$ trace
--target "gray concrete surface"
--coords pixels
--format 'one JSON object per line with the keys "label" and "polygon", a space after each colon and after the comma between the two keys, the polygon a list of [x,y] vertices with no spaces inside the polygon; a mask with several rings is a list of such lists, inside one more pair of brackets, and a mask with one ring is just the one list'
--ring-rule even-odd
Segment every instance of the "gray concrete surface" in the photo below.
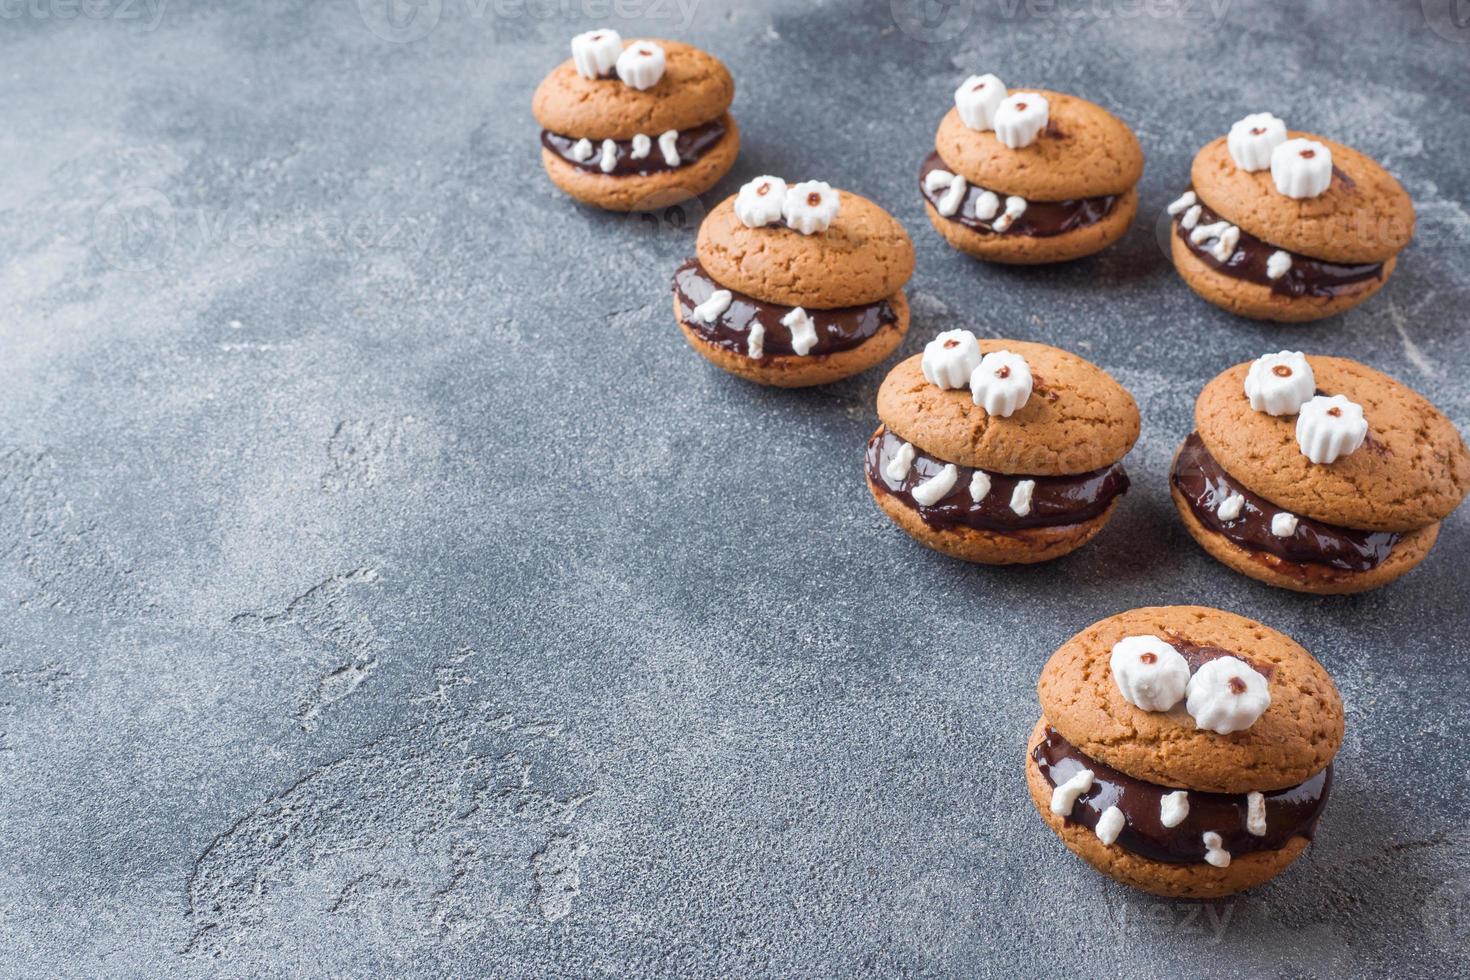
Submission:
{"label": "gray concrete surface", "polygon": [[[20,0],[0,8],[0,604],[0,975],[465,975],[1446,976],[1470,970],[1470,873],[1466,869],[1467,510],[1448,521],[1432,558],[1408,580],[1374,595],[1334,601],[1277,593],[1226,572],[1192,546],[1168,505],[1165,471],[1201,383],[1229,364],[1285,345],[1364,358],[1425,391],[1464,429],[1470,425],[1466,74],[1470,44],[1448,4],[1164,2],[791,3],[426,0],[414,19],[384,20],[379,0],[273,4]],[[919,252],[910,353],[948,326],[1047,340],[1089,355],[1134,391],[1146,419],[1130,494],[1111,529],[1084,553],[1041,569],[970,569],[920,549],[885,522],[866,496],[859,463],[881,370],[819,392],[763,392],[718,373],[688,351],[669,319],[667,288],[703,208],[636,219],[588,212],[556,195],[540,173],[528,97],[575,32],[607,22],[629,35],[678,36],[718,52],[736,74],[745,153],[705,208],[758,172],[822,177],[880,200],[909,225]],[[1172,904],[1125,891],[1073,861],[1030,810],[1019,764],[1044,657],[1077,628],[1135,604],[1205,602],[1261,618],[1312,648],[1340,682],[1350,721],[1334,800],[1313,851],[1278,882],[1230,902]],[[1154,220],[1183,185],[1193,151],[1246,111],[1265,108],[1366,150],[1396,171],[1418,204],[1422,234],[1378,299],[1331,324],[1295,329],[1239,322],[1194,300],[1163,260]],[[985,269],[944,248],[924,222],[912,175],[957,79],[976,69],[1076,92],[1107,104],[1135,127],[1148,154],[1138,226],[1108,254],[1058,270]]]}

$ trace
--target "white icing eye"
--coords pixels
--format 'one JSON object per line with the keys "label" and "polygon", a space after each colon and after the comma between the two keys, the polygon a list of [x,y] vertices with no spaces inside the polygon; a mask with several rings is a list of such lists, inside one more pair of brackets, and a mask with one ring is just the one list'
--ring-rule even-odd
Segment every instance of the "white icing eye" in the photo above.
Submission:
{"label": "white icing eye", "polygon": [[1253,410],[1276,416],[1296,414],[1302,405],[1313,396],[1316,386],[1313,370],[1302,352],[1281,351],[1277,353],[1264,355],[1252,362],[1244,381],[1244,391]]}
{"label": "white icing eye", "polygon": [[1310,199],[1328,190],[1332,177],[1332,159],[1330,149],[1322,143],[1298,138],[1281,143],[1272,152],[1270,167],[1272,178],[1278,192],[1292,199]]}
{"label": "white icing eye", "polygon": [[1002,350],[986,354],[971,375],[970,382],[974,404],[982,406],[989,415],[1007,418],[1023,407],[1029,399],[1033,385],[1028,363],[1019,355]]}
{"label": "white icing eye", "polygon": [[997,139],[1004,145],[1013,149],[1025,147],[1034,142],[1047,125],[1049,118],[1049,103],[1042,95],[1031,92],[1020,92],[1007,98],[995,109],[992,119]]}
{"label": "white icing eye", "polygon": [[571,49],[575,68],[578,74],[587,78],[601,78],[613,70],[623,49],[622,41],[618,31],[602,28],[577,35],[572,38]]}
{"label": "white icing eye", "polygon": [[734,210],[738,219],[745,225],[752,228],[762,227],[780,221],[787,189],[785,181],[778,177],[766,175],[755,178],[742,186],[735,201]]}
{"label": "white icing eye", "polygon": [[783,216],[788,227],[807,235],[827,230],[840,211],[840,198],[838,192],[825,182],[817,181],[807,181],[794,185],[788,189],[783,202]]}
{"label": "white icing eye", "polygon": [[1157,636],[1136,635],[1125,637],[1113,645],[1110,656],[1110,667],[1113,678],[1120,692],[1129,703],[1145,711],[1158,712],[1169,711],[1183,698],[1190,679],[1188,662],[1175,648]]}
{"label": "white icing eye", "polygon": [[1301,453],[1314,463],[1326,465],[1359,449],[1367,437],[1368,427],[1362,408],[1342,395],[1315,396],[1300,407],[1296,429],[1296,437]]}
{"label": "white icing eye", "polygon": [[971,75],[954,93],[955,107],[963,123],[972,130],[981,131],[992,129],[994,113],[1007,96],[1007,90],[1003,82],[992,73],[981,76]]}
{"label": "white icing eye", "polygon": [[1249,173],[1268,169],[1271,165],[1273,150],[1286,140],[1286,127],[1284,122],[1270,113],[1255,113],[1247,116],[1233,124],[1227,136],[1227,145],[1229,152],[1237,167]]}
{"label": "white icing eye", "polygon": [[628,86],[640,91],[649,89],[658,83],[663,76],[666,64],[666,56],[662,47],[654,42],[641,40],[634,42],[624,49],[617,57],[615,66],[618,77]]}
{"label": "white icing eye", "polygon": [[1195,721],[1197,728],[1209,730],[1222,735],[1247,729],[1257,721],[1271,703],[1267,679],[1237,657],[1227,656],[1206,662],[1195,672],[1186,688],[1186,709]]}
{"label": "white icing eye", "polygon": [[981,363],[982,357],[975,335],[967,330],[957,329],[941,333],[928,343],[924,350],[921,363],[924,376],[932,384],[942,389],[954,389],[966,387],[975,368]]}

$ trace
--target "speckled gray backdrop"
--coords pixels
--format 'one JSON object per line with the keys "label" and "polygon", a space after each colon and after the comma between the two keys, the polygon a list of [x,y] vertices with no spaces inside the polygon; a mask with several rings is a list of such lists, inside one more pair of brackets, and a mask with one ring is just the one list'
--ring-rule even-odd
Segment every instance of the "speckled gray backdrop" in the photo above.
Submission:
{"label": "speckled gray backdrop", "polygon": [[[7,975],[742,975],[1433,976],[1470,969],[1466,747],[1468,511],[1451,518],[1430,561],[1400,584],[1365,598],[1317,599],[1274,592],[1228,573],[1197,551],[1175,520],[1163,480],[1200,385],[1224,366],[1285,345],[1367,359],[1428,393],[1464,430],[1470,422],[1467,343],[1470,28],[1458,28],[1452,2],[1249,3],[1245,0],[820,4],[675,0],[330,0],[249,5],[155,0],[16,0],[0,9],[0,845],[0,973]],[[817,392],[763,391],[720,374],[688,351],[669,319],[667,284],[705,207],[763,172],[824,178],[885,203],[916,238],[915,321],[905,354],[949,326],[1050,341],[1092,357],[1134,391],[1145,417],[1131,492],[1110,529],[1083,553],[1041,569],[972,569],[920,549],[879,516],[861,482],[860,455],[881,370]],[[1031,812],[1019,766],[1040,664],[1073,631],[1124,607],[1203,602],[1262,618],[1312,648],[1339,680],[1349,715],[1337,790],[1315,848],[1278,882],[1230,902],[1173,904],[1128,892],[1079,865]],[[1295,329],[1240,322],[1198,302],[1174,277],[1157,243],[1157,215],[1183,185],[1193,151],[1245,111],[1265,108],[1368,151],[1397,173],[1418,204],[1422,234],[1381,296],[1334,323]],[[981,70],[1087,95],[1133,124],[1148,154],[1138,226],[1108,254],[1057,270],[988,269],[944,248],[922,217],[913,173],[958,77]],[[640,218],[592,213],[557,196],[540,173],[529,95],[577,31],[602,25],[706,46],[732,67],[746,148],[733,174],[699,207]]]}

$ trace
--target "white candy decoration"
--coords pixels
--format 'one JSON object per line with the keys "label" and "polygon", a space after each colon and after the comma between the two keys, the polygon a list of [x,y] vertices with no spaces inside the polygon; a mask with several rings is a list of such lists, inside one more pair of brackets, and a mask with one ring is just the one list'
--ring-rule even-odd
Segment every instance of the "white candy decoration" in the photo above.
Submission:
{"label": "white candy decoration", "polygon": [[1267,831],[1267,824],[1265,808],[1265,799],[1263,793],[1254,791],[1247,794],[1248,813],[1247,818],[1247,831],[1256,836],[1264,836]]}
{"label": "white candy decoration", "polygon": [[999,197],[993,192],[986,190],[978,197],[975,203],[975,215],[977,219],[984,221],[992,220],[1000,211],[1001,205]]}
{"label": "white candy decoration", "polygon": [[588,138],[582,138],[573,146],[571,151],[573,158],[580,162],[585,162],[591,159],[597,150]]}
{"label": "white candy decoration", "polygon": [[942,332],[925,346],[921,362],[922,373],[929,382],[942,389],[956,389],[966,387],[974,371],[982,361],[981,351],[973,333],[963,328]]}
{"label": "white candy decoration", "polygon": [[1296,515],[1286,512],[1279,512],[1272,517],[1271,528],[1273,535],[1280,537],[1291,537],[1295,532],[1300,521]]}
{"label": "white candy decoration", "polygon": [[1203,838],[1206,849],[1205,861],[1215,867],[1224,868],[1229,866],[1231,862],[1231,854],[1223,848],[1223,840],[1219,834],[1213,831],[1204,833]]}
{"label": "white candy decoration", "polygon": [[1116,806],[1110,806],[1100,817],[1095,827],[1095,832],[1100,842],[1107,846],[1111,846],[1117,839],[1126,823],[1126,819],[1122,811]]}
{"label": "white candy decoration", "polygon": [[1169,205],[1166,210],[1168,215],[1175,216],[1181,212],[1194,207],[1197,203],[1197,196],[1195,192],[1191,190],[1186,192]]}
{"label": "white candy decoration", "polygon": [[649,89],[658,83],[663,76],[666,64],[666,56],[662,47],[652,41],[640,40],[632,43],[617,56],[615,68],[619,78],[630,87],[641,91]]}
{"label": "white candy decoration", "polygon": [[638,133],[633,136],[631,143],[631,151],[630,155],[632,159],[643,159],[649,156],[652,145],[652,139],[646,134]]}
{"label": "white candy decoration", "polygon": [[1315,396],[1300,407],[1296,428],[1296,438],[1301,452],[1314,463],[1326,465],[1354,452],[1366,441],[1368,426],[1362,408],[1342,395],[1335,395],[1330,397]]}
{"label": "white candy decoration", "polygon": [[658,139],[658,144],[666,165],[670,167],[678,167],[682,161],[677,148],[678,131],[671,129],[661,134]]}
{"label": "white candy decoration", "polygon": [[1188,661],[1171,645],[1154,635],[1134,635],[1122,638],[1113,645],[1110,654],[1110,668],[1113,679],[1124,699],[1136,707],[1148,712],[1166,712],[1173,708],[1184,696],[1190,677]]}
{"label": "white candy decoration", "polygon": [[1181,219],[1181,227],[1187,231],[1195,228],[1202,213],[1202,205],[1197,204],[1189,208],[1184,214]]}
{"label": "white candy decoration", "polygon": [[783,216],[788,227],[807,235],[826,231],[841,210],[839,193],[824,181],[805,181],[789,188],[783,202]]}
{"label": "white candy decoration", "polygon": [[1091,788],[1095,777],[1094,770],[1082,769],[1061,785],[1054,787],[1049,806],[1051,814],[1062,817],[1069,816],[1077,799]]}
{"label": "white candy decoration", "polygon": [[1027,203],[1025,199],[1017,196],[1007,196],[1005,203],[1005,213],[993,222],[993,230],[997,232],[1006,232],[1012,224],[1024,214],[1027,208]]}
{"label": "white candy decoration", "polygon": [[973,473],[969,488],[969,493],[973,502],[978,504],[989,494],[991,487],[991,479],[985,472],[977,470]]}
{"label": "white candy decoration", "polygon": [[723,289],[717,289],[703,302],[694,307],[690,314],[690,320],[711,324],[728,310],[733,300],[733,295],[731,291]]}
{"label": "white candy decoration", "polygon": [[1303,352],[1281,351],[1275,354],[1263,355],[1252,362],[1244,381],[1244,391],[1253,410],[1276,416],[1296,414],[1305,402],[1312,398],[1317,386],[1313,371]]}
{"label": "white candy decoration", "polygon": [[1027,363],[1020,355],[1002,350],[986,354],[971,375],[970,382],[974,404],[982,406],[989,415],[1007,418],[1023,407],[1029,399],[1033,385],[1032,376]]}
{"label": "white candy decoration", "polygon": [[1188,791],[1180,790],[1165,795],[1161,800],[1160,821],[1165,828],[1172,828],[1178,826],[1187,818],[1189,811]]}
{"label": "white candy decoration", "polygon": [[623,49],[622,41],[618,31],[602,28],[577,35],[572,38],[571,48],[575,69],[582,77],[595,79],[606,75],[613,70]]}
{"label": "white candy decoration", "polygon": [[958,211],[964,200],[968,187],[967,183],[964,177],[956,175],[949,185],[947,190],[936,206],[936,210],[944,217],[951,217]]}
{"label": "white candy decoration", "polygon": [[1285,196],[1295,199],[1310,199],[1327,191],[1332,179],[1332,157],[1329,147],[1315,141],[1298,138],[1281,143],[1273,150],[1270,163],[1271,175],[1277,190]]}
{"label": "white candy decoration", "polygon": [[912,444],[905,442],[890,461],[884,471],[884,475],[890,480],[897,483],[901,483],[907,478],[915,456],[915,448]]}
{"label": "white candy decoration", "polygon": [[926,173],[924,180],[924,187],[927,192],[932,194],[950,186],[956,175],[949,171],[942,168],[937,168]]}
{"label": "white candy decoration", "polygon": [[740,188],[734,206],[735,215],[746,227],[757,228],[781,221],[787,186],[784,179],[766,174],[749,181]]}
{"label": "white candy decoration", "polygon": [[1216,513],[1219,520],[1226,522],[1234,521],[1239,518],[1244,508],[1245,498],[1240,493],[1233,493],[1228,496],[1218,505]]}
{"label": "white candy decoration", "polygon": [[1271,704],[1267,679],[1237,657],[1225,656],[1206,662],[1193,675],[1186,689],[1186,708],[1199,729],[1209,730],[1222,735],[1249,728]]}
{"label": "white candy decoration", "polygon": [[1286,140],[1286,127],[1284,122],[1270,113],[1259,113],[1249,115],[1233,124],[1227,137],[1228,150],[1237,167],[1249,173],[1264,170],[1271,166],[1273,151]]}
{"label": "white candy decoration", "polygon": [[1276,250],[1268,257],[1266,271],[1268,278],[1274,280],[1281,278],[1292,266],[1291,254],[1284,250]]}
{"label": "white candy decoration", "polygon": [[1035,480],[1028,479],[1019,481],[1013,490],[1010,502],[1010,508],[1017,516],[1024,517],[1030,514],[1032,504],[1032,500],[1035,488]]}
{"label": "white candy decoration", "polygon": [[967,78],[954,93],[954,103],[958,114],[964,124],[972,130],[983,131],[994,128],[994,114],[1007,96],[1007,90],[1003,82],[992,73],[981,76],[973,75]]}
{"label": "white candy decoration", "polygon": [[914,500],[922,506],[933,506],[952,491],[958,479],[957,467],[953,464],[946,464],[936,475],[912,488],[910,492]]}
{"label": "white candy decoration", "polygon": [[747,344],[748,354],[751,359],[758,360],[762,358],[764,353],[763,347],[765,328],[763,324],[755,321],[748,332]]}
{"label": "white candy decoration", "polygon": [[1230,225],[1221,233],[1211,251],[1212,256],[1220,263],[1227,263],[1234,253],[1240,237],[1240,231],[1238,227]]}
{"label": "white candy decoration", "polygon": [[1006,98],[993,112],[992,122],[998,141],[1012,149],[1019,149],[1032,144],[1046,127],[1049,119],[1049,103],[1042,95],[1032,92],[1020,92]]}
{"label": "white candy decoration", "polygon": [[609,173],[614,169],[618,156],[618,148],[616,142],[611,139],[604,139],[601,145],[601,156],[599,164],[601,170],[605,173]]}
{"label": "white candy decoration", "polygon": [[1212,238],[1218,238],[1225,230],[1232,226],[1227,222],[1222,220],[1205,225],[1199,225],[1191,232],[1190,241],[1194,244],[1199,245]]}
{"label": "white candy decoration", "polygon": [[798,356],[806,356],[818,341],[814,322],[802,307],[795,307],[779,321],[790,330],[793,350]]}

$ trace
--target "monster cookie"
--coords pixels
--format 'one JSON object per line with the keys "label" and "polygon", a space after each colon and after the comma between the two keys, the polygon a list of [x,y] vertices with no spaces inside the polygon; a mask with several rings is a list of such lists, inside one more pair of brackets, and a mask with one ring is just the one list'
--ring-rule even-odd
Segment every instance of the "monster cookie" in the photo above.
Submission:
{"label": "monster cookie", "polygon": [[1140,417],[1132,396],[1101,369],[1071,353],[1042,344],[1011,340],[978,340],[967,330],[942,332],[920,353],[896,365],[879,389],[877,409],[881,424],[866,445],[865,467],[868,486],[882,512],[918,541],[953,557],[988,564],[1034,563],[1059,557],[1087,543],[1107,523],[1130,483],[1121,462],[1139,436]]}
{"label": "monster cookie", "polygon": [[725,66],[712,55],[682,43],[665,40],[622,41],[616,31],[599,28],[572,39],[572,58],[558,66],[536,89],[532,110],[541,127],[542,162],[556,186],[577,200],[610,210],[626,211],[660,207],[698,195],[713,186],[732,166],[740,145],[738,129],[728,112],[735,86]]}
{"label": "monster cookie", "polygon": [[1177,452],[1171,472],[1172,497],[1187,528],[1206,551],[1236,571],[1278,587],[1313,593],[1353,593],[1387,584],[1419,564],[1435,541],[1440,523],[1470,491],[1470,454],[1453,424],[1421,396],[1386,375],[1351,360],[1283,351],[1231,368],[1207,384],[1196,403],[1195,428]]}
{"label": "monster cookie", "polygon": [[1136,609],[1095,623],[1058,649],[1043,669],[1038,686],[1042,714],[1029,739],[1025,766],[1028,788],[1038,812],[1067,847],[1102,873],[1133,887],[1165,896],[1220,897],[1266,882],[1289,866],[1311,842],[1332,785],[1331,763],[1343,739],[1344,713],[1335,685],[1320,664],[1292,639],[1249,619],[1211,608],[1176,606]]}
{"label": "monster cookie", "polygon": [[1061,262],[1094,253],[1117,241],[1126,231],[1138,207],[1135,186],[1143,170],[1143,154],[1131,129],[1104,108],[1074,96],[1043,90],[1010,90],[994,75],[970,76],[955,92],[954,107],[942,118],[932,151],[919,168],[919,187],[930,222],[953,247],[985,261],[1022,264]]}
{"label": "monster cookie", "polygon": [[1319,136],[1287,130],[1283,121],[1268,113],[1257,113],[1237,121],[1228,133],[1203,147],[1191,167],[1192,186],[1167,208],[1172,220],[1171,252],[1177,271],[1198,295],[1242,317],[1289,322],[1314,321],[1350,309],[1378,291],[1393,271],[1398,253],[1412,238],[1415,216],[1411,200],[1396,180],[1376,162],[1350,148]]}
{"label": "monster cookie", "polygon": [[674,312],[684,336],[695,351],[728,372],[759,383],[786,388],[825,384],[858,373],[880,362],[899,345],[909,326],[909,308],[903,289],[914,268],[911,239],[895,219],[872,201],[814,180],[789,186],[780,177],[764,176],[748,182],[737,195],[716,206],[699,228],[695,256],[676,271],[673,283]]}

